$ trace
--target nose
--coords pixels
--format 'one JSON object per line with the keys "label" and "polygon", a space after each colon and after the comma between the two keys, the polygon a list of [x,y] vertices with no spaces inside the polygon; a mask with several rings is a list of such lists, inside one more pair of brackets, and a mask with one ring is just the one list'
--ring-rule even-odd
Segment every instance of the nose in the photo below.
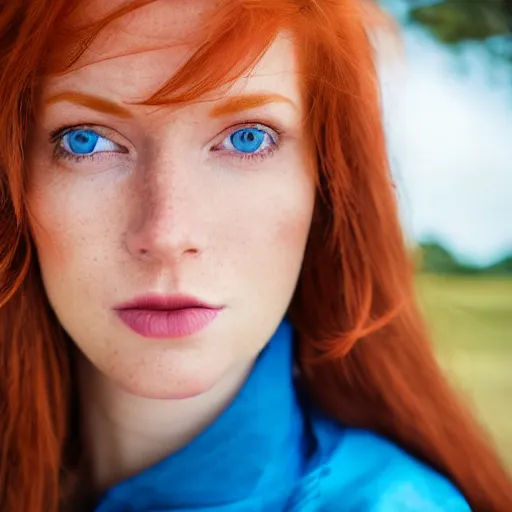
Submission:
{"label": "nose", "polygon": [[125,245],[133,258],[162,263],[172,263],[186,257],[197,256],[204,250],[205,234],[201,211],[205,203],[200,184],[193,183],[192,173],[173,171],[165,167],[157,172],[149,173],[143,178],[145,183],[134,183],[132,194],[134,198],[128,229],[125,236]]}

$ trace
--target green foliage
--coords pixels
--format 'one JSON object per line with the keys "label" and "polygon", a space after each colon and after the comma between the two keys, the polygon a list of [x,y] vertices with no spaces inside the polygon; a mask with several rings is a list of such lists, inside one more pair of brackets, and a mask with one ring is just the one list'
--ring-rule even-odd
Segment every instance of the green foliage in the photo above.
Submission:
{"label": "green foliage", "polygon": [[430,1],[408,0],[409,9],[406,22],[426,28],[438,41],[449,46],[454,46],[461,43],[474,42],[481,43],[488,51],[491,56],[500,58],[512,63],[512,0],[438,0]]}
{"label": "green foliage", "polygon": [[487,272],[491,274],[505,274],[512,275],[512,256],[508,256],[495,264],[487,268]]}
{"label": "green foliage", "polygon": [[485,267],[476,266],[463,263],[456,258],[440,243],[434,241],[421,243],[419,247],[419,270],[426,273],[464,275],[508,275],[512,276],[512,256],[508,256],[496,263]]}
{"label": "green foliage", "polygon": [[414,7],[409,11],[409,20],[427,27],[442,43],[453,44],[466,41],[485,41],[492,37],[509,34],[512,23],[512,3],[504,0],[472,0],[468,1],[454,0],[444,0],[433,4]]}
{"label": "green foliage", "polygon": [[447,274],[461,273],[464,268],[441,244],[434,242],[421,244],[421,270],[425,272]]}

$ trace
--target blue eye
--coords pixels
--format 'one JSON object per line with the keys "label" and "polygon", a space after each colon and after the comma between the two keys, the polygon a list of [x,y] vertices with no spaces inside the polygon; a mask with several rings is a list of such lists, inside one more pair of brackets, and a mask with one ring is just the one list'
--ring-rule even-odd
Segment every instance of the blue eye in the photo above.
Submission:
{"label": "blue eye", "polygon": [[264,131],[257,128],[250,127],[238,130],[230,136],[230,141],[235,149],[243,153],[254,153],[262,146],[265,141],[265,139],[269,135]]}
{"label": "blue eye", "polygon": [[228,150],[236,156],[242,157],[259,156],[267,156],[268,152],[278,145],[278,134],[270,128],[263,125],[258,125],[240,128],[228,135],[222,143],[222,148]]}
{"label": "blue eye", "polygon": [[85,156],[100,152],[119,151],[119,146],[113,142],[106,138],[101,136],[93,130],[87,129],[77,129],[68,132],[62,136],[61,143],[64,150],[73,155],[78,156]]}

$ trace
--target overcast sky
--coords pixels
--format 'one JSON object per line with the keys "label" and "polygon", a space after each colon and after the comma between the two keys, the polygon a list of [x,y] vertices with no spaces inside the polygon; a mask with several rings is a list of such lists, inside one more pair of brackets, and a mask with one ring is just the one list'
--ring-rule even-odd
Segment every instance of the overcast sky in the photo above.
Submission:
{"label": "overcast sky", "polygon": [[[400,65],[397,51],[388,49],[382,75],[386,124],[389,137],[391,160],[400,194],[405,228],[415,238],[436,237],[450,247],[460,258],[472,262],[486,264],[512,252],[512,92],[499,77],[491,81],[488,63],[475,51],[467,50],[461,58],[456,57],[418,30],[408,30],[404,36],[406,66]],[[466,70],[460,70],[460,63],[465,63]],[[495,67],[494,71],[498,76],[500,70]]]}

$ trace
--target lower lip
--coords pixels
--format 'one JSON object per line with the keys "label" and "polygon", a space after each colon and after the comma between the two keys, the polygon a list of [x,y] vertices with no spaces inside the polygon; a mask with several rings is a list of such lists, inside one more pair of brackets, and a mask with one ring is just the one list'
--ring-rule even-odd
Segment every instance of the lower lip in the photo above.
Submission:
{"label": "lower lip", "polygon": [[220,312],[220,309],[201,308],[186,308],[175,310],[154,310],[134,309],[118,310],[117,313],[120,319],[131,329],[135,332],[144,337],[151,338],[177,338],[186,337],[197,333],[201,331],[214,321]]}

